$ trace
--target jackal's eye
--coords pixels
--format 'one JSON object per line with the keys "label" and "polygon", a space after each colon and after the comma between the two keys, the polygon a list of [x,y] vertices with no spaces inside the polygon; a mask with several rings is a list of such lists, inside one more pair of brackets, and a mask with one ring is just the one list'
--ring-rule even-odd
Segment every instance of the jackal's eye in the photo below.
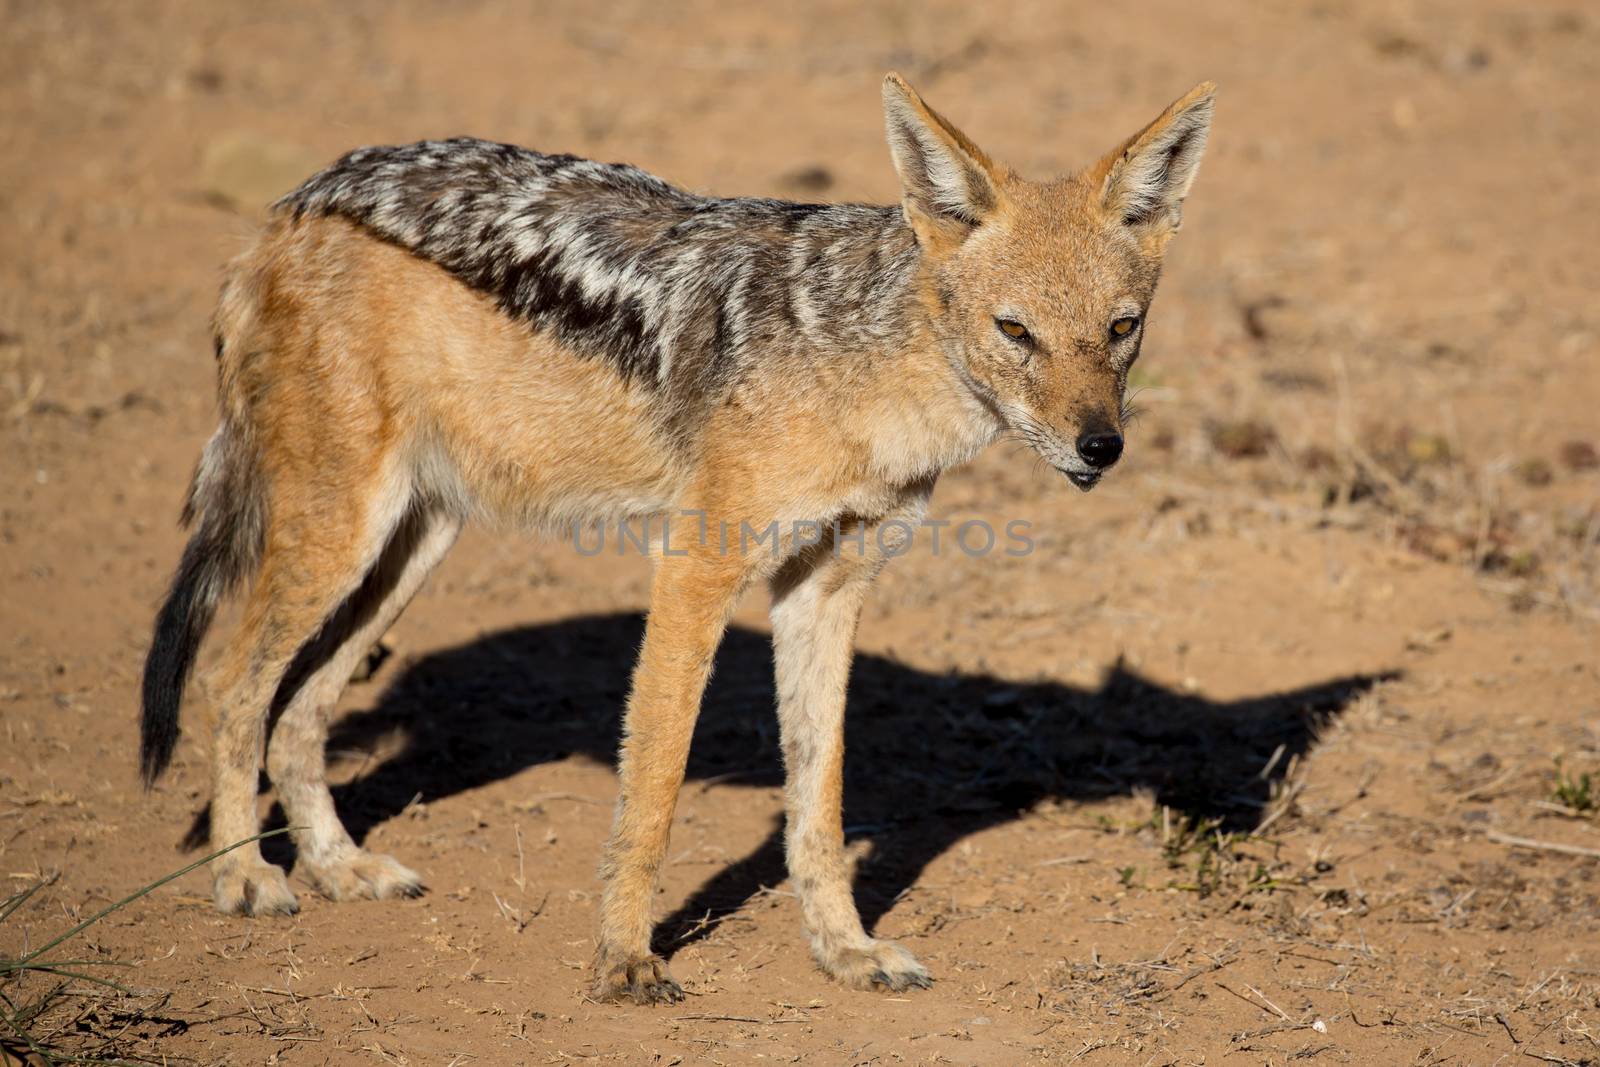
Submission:
{"label": "jackal's eye", "polygon": [[1110,331],[1114,339],[1128,336],[1137,326],[1140,320],[1136,315],[1116,319],[1110,326]]}
{"label": "jackal's eye", "polygon": [[1006,336],[1014,341],[1025,342],[1031,339],[1029,332],[1021,323],[1014,320],[1000,318],[996,318],[995,322],[999,330]]}

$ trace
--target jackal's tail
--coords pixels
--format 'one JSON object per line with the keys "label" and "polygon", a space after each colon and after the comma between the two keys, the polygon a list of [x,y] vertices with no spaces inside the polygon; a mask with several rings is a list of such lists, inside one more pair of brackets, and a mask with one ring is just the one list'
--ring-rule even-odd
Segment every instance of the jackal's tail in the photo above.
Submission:
{"label": "jackal's tail", "polygon": [[182,524],[194,527],[156,621],[143,676],[140,766],[145,784],[150,786],[169,764],[178,740],[180,703],[200,645],[212,621],[219,601],[258,566],[263,550],[265,504],[252,437],[237,416],[227,417],[208,443],[195,472],[182,513]]}

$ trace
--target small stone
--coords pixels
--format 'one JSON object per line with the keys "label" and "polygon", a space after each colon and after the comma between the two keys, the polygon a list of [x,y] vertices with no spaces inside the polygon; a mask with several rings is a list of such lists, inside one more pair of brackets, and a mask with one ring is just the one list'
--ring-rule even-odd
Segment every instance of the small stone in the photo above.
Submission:
{"label": "small stone", "polygon": [[1271,427],[1255,420],[1238,420],[1213,424],[1210,428],[1211,444],[1216,451],[1227,458],[1236,459],[1262,456],[1266,454],[1271,444],[1276,441],[1276,435]]}
{"label": "small stone", "polygon": [[1586,471],[1600,467],[1600,453],[1593,444],[1587,441],[1574,439],[1566,442],[1560,447],[1560,461],[1569,469],[1575,471]]}
{"label": "small stone", "polygon": [[833,187],[835,183],[834,175],[828,168],[820,164],[812,164],[792,171],[779,178],[781,184],[788,189],[805,193],[821,193]]}
{"label": "small stone", "polygon": [[1550,464],[1542,458],[1535,457],[1523,461],[1516,466],[1516,473],[1518,477],[1524,484],[1535,487],[1540,487],[1549,485],[1553,479],[1553,470]]}
{"label": "small stone", "polygon": [[1449,442],[1442,436],[1437,434],[1412,434],[1405,439],[1405,448],[1408,458],[1419,465],[1449,461],[1451,454]]}
{"label": "small stone", "polygon": [[214,94],[222,89],[224,82],[224,77],[221,70],[213,66],[202,66],[192,69],[189,73],[187,79],[190,86],[203,93]]}

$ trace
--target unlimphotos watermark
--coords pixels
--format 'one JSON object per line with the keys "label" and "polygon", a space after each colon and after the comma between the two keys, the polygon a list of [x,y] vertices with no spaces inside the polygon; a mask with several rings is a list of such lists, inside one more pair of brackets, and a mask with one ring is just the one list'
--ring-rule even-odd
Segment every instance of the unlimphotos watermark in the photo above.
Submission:
{"label": "unlimphotos watermark", "polygon": [[1029,520],[1011,519],[998,529],[985,519],[971,519],[958,523],[945,519],[890,519],[870,525],[816,520],[772,521],[761,527],[742,520],[736,524],[724,520],[710,521],[704,511],[688,509],[675,514],[623,520],[610,524],[574,524],[571,542],[580,556],[593,557],[609,552],[619,556],[635,551],[642,555],[658,552],[664,556],[688,556],[692,548],[710,548],[719,555],[787,552],[796,553],[824,545],[834,555],[875,553],[890,558],[909,553],[922,540],[936,557],[954,549],[973,559],[996,553],[1016,557],[1031,555],[1035,545]]}

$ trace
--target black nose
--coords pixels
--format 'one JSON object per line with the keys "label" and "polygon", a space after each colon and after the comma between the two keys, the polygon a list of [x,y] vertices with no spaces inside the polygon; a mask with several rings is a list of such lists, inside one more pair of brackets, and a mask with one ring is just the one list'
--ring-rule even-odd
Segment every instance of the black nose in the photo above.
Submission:
{"label": "black nose", "polygon": [[1109,432],[1088,432],[1080,436],[1076,443],[1077,450],[1085,462],[1098,469],[1108,468],[1117,462],[1123,450],[1123,439],[1120,434]]}

